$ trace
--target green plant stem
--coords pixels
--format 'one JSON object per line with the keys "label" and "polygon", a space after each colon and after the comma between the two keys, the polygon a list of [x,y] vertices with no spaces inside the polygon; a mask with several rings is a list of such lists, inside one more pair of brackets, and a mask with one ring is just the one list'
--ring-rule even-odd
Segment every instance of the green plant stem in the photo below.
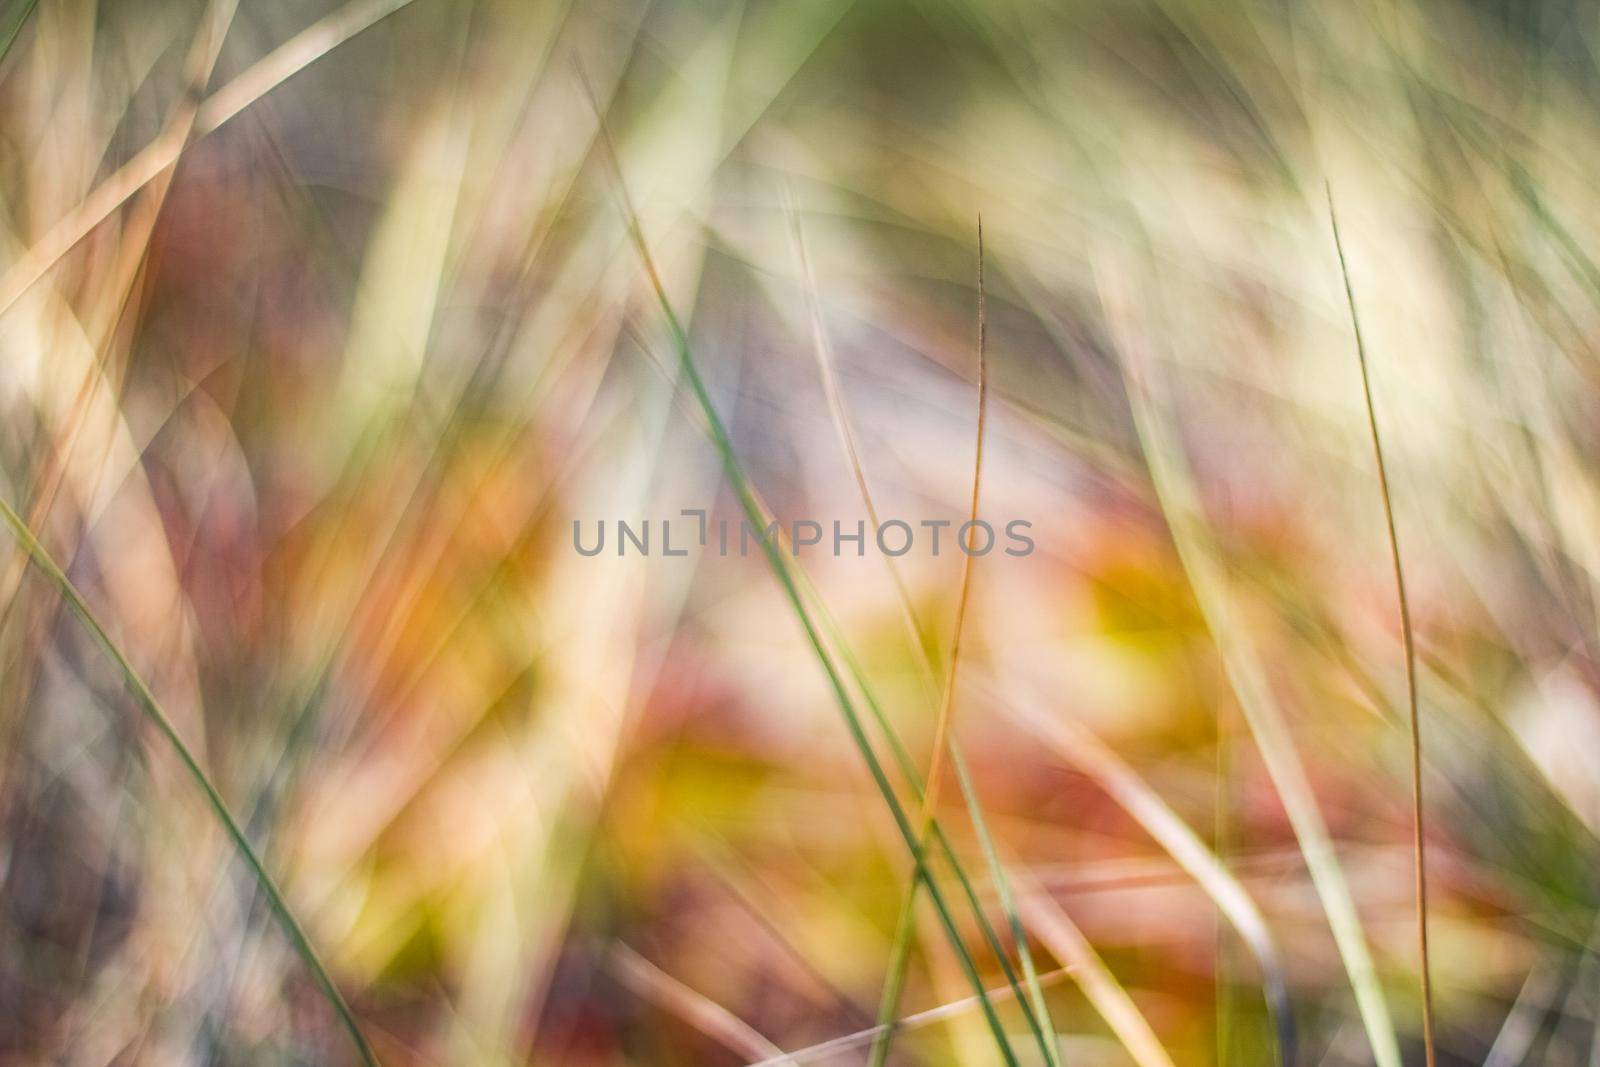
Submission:
{"label": "green plant stem", "polygon": [[118,669],[140,709],[173,747],[184,767],[266,895],[278,921],[337,1014],[366,1067],[377,1067],[379,1062],[348,1005],[283,896],[217,790],[140,675],[88,607],[74,586],[10,504],[0,499],[0,515],[35,567],[50,581],[105,654]]}

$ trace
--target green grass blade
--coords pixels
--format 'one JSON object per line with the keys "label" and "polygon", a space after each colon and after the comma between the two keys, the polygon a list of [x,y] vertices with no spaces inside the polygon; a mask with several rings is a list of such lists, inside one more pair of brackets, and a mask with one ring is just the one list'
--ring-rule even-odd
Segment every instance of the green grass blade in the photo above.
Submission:
{"label": "green grass blade", "polygon": [[[955,763],[957,753],[951,733],[958,667],[975,558],[970,552],[963,557],[947,671],[939,696],[931,759],[919,819],[919,846],[927,837],[942,780],[942,767],[947,755]],[[1057,1061],[1053,1037],[1047,1033],[1048,1016],[1020,917],[1016,915],[1004,874],[969,778],[962,767],[962,790],[1013,935],[1030,989],[1030,999],[1021,1001],[1029,1010],[1029,1021],[1047,1067],[1054,1067]],[[977,522],[981,490],[988,392],[987,335],[982,217],[977,226],[977,410],[977,420],[969,519]],[[909,956],[910,922],[902,922],[898,932],[905,940],[896,942],[878,1021],[884,1028],[874,1045],[873,1067],[883,1067],[894,1033],[890,1024],[900,1011],[898,1001]],[[915,881],[909,884],[904,909],[908,914],[914,907],[917,888]],[[858,464],[858,482],[866,489]]]}
{"label": "green grass blade", "polygon": [[[924,785],[919,771],[867,681],[864,670],[843,639],[836,623],[820,604],[814,609],[827,638],[836,648],[853,683],[861,693],[875,724],[885,738],[896,767],[906,780],[914,801],[920,802],[924,794]],[[1010,990],[1035,1033],[1040,1033],[1018,977],[964,867],[961,863],[942,824],[936,819],[931,825],[930,840],[952,872],[985,941],[1001,968]],[[977,799],[974,793],[969,799],[969,806],[976,806]],[[803,571],[799,576],[802,586],[805,582]],[[815,592],[806,588],[816,602]]]}
{"label": "green grass blade", "polygon": [[[854,655],[841,629],[803,569],[796,569],[791,573],[826,641],[844,666],[846,676],[864,701],[874,725],[888,746],[894,767],[900,774],[911,794],[913,802],[921,802],[923,785],[920,773],[877,697],[862,665]],[[983,938],[1006,978],[1010,993],[1018,1002],[1025,1017],[1031,1017],[1031,1009],[996,931],[942,825],[936,818],[930,835],[939,855],[950,868]],[[682,411],[709,438],[712,432],[699,408],[684,404]],[[761,504],[757,497],[758,507],[763,507],[761,524],[764,529],[770,521],[770,513]],[[651,364],[665,375],[669,373],[660,361],[651,356]],[[913,864],[913,877],[921,878],[920,868]],[[969,806],[978,799],[973,796],[968,798]]]}
{"label": "green grass blade", "polygon": [[1043,1032],[1043,1047],[1047,1067],[1058,1067],[1061,1061],[1055,1028],[1045,1000],[1039,974],[1030,948],[1026,931],[999,854],[985,818],[961,748],[952,742],[950,758],[962,795],[966,800],[969,814],[1016,948],[1029,998],[1035,1019]]}
{"label": "green grass blade", "polygon": [[[916,833],[868,739],[843,680],[803,602],[776,539],[761,538],[761,543],[767,560],[823,670],[853,740],[860,751],[923,880],[970,983],[978,993],[986,990],[955,925],[949,910],[921,855]],[[651,268],[652,278],[680,355],[685,378],[711,427],[725,473],[749,523],[761,529],[763,516],[732,448],[730,440],[695,366],[687,337]],[[1007,1064],[1017,1063],[992,1004],[986,995],[982,1007]]]}
{"label": "green grass blade", "polygon": [[869,1058],[869,1067],[884,1067],[890,1051],[904,980],[907,973],[913,932],[915,911],[922,880],[914,877],[910,883],[897,920],[885,981],[881,995],[876,1027]]}
{"label": "green grass blade", "polygon": [[[1025,1012],[1032,1008],[1030,1021],[1049,1067],[1060,1062],[1053,1029],[1023,926],[956,737],[946,737],[964,801],[986,858],[1029,988],[1026,1000],[1007,967],[1007,976]],[[873,528],[881,524],[834,365],[832,348],[821,312],[816,282],[800,218],[786,195],[793,245],[805,291],[815,353],[829,411]],[[918,882],[911,881],[896,931],[870,1063],[879,1067],[887,1058],[910,948]],[[882,556],[907,630],[908,641],[929,699],[941,700],[932,664],[910,596],[892,556]],[[920,803],[927,807],[913,765],[877,701],[858,663],[847,654],[845,658],[858,689],[864,693],[881,729],[893,747],[899,767],[918,792]],[[983,317],[981,222],[979,234],[980,360],[980,443],[975,469],[981,472],[982,398],[987,383],[984,362],[985,324]],[[951,865],[956,869],[989,942],[1004,966],[1006,957],[960,867],[950,853]],[[829,634],[836,648],[849,649],[836,627]],[[976,518],[976,473],[972,509]]]}
{"label": "green grass blade", "polygon": [[169,742],[265,894],[283,930],[321,988],[353,1042],[364,1065],[377,1067],[378,1061],[348,1005],[276,885],[216,789],[144,681],[89,608],[83,598],[36,537],[7,501],[0,500],[0,515],[37,570],[49,580],[120,673],[143,713]]}
{"label": "green grass blade", "polygon": [[38,0],[22,0],[6,17],[3,25],[0,25],[0,58],[4,57],[9,51],[27,20],[37,6]]}
{"label": "green grass blade", "polygon": [[[961,937],[940,888],[928,872],[914,828],[873,749],[844,682],[803,599],[777,538],[758,538],[765,557],[822,668],[848,730],[907,847],[919,876],[924,879],[940,920],[968,980],[982,1000],[981,1007],[1005,1063],[1020,1067],[974,962]],[[626,188],[616,153],[603,126],[601,139],[612,169],[628,232],[637,251],[677,352],[679,369],[704,418],[726,478],[747,520],[757,529],[765,529],[760,503],[732,447],[731,439],[699,373],[689,339],[667,295]],[[598,120],[604,122],[596,99],[590,90],[588,95]]]}

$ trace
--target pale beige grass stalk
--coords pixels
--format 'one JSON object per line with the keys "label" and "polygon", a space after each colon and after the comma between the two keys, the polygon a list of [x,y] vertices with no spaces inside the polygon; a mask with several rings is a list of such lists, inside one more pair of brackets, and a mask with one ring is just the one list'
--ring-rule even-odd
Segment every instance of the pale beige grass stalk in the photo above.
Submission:
{"label": "pale beige grass stalk", "polygon": [[773,1064],[784,1064],[793,1062],[780,1048],[729,1010],[661,969],[630,947],[620,941],[613,944],[607,954],[605,964],[607,972],[636,994],[656,1004],[729,1050],[749,1060]]}
{"label": "pale beige grass stalk", "polygon": [[1059,960],[1069,968],[1086,997],[1140,1067],[1176,1067],[1139,1009],[1065,910],[1021,868],[1012,872],[1022,885],[1018,905],[1027,924]]}
{"label": "pale beige grass stalk", "polygon": [[1149,469],[1154,492],[1227,675],[1290,822],[1347,973],[1377,1067],[1401,1067],[1398,1040],[1355,903],[1292,732],[1272,690],[1256,644],[1238,613],[1221,556],[1210,534],[1202,501],[1167,399],[1153,373],[1154,360],[1125,279],[1114,263],[1102,262],[1097,271],[1105,317],[1119,355],[1134,421]]}
{"label": "pale beige grass stalk", "polygon": [[79,204],[56,223],[0,276],[0,315],[4,314],[68,252],[127,200],[174,164],[190,140],[208,135],[289,78],[352,37],[409,4],[413,0],[356,0],[301,31],[199,103],[186,121],[168,123],[163,132],[98,185]]}

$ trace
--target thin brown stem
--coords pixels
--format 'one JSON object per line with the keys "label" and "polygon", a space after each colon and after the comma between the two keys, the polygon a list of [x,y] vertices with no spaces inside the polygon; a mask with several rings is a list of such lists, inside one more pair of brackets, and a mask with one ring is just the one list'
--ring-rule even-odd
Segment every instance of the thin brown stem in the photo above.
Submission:
{"label": "thin brown stem", "polygon": [[1406,674],[1411,743],[1413,830],[1417,939],[1419,956],[1424,1048],[1427,1067],[1435,1067],[1435,1055],[1428,922],[1426,860],[1419,703],[1413,626],[1408,600],[1392,498],[1376,414],[1366,353],[1352,286],[1338,226],[1330,184],[1327,188],[1330,219],[1353,326],[1369,429],[1378,474],[1398,598]]}
{"label": "thin brown stem", "polygon": [[975,454],[969,513],[969,537],[964,554],[949,657],[939,711],[936,721],[932,752],[920,817],[920,838],[925,838],[936,807],[948,745],[948,739],[965,618],[969,598],[975,553],[971,551],[980,498],[988,387],[988,373],[986,353],[986,307],[982,224],[980,215],[978,222],[977,246],[978,328],[978,392]]}

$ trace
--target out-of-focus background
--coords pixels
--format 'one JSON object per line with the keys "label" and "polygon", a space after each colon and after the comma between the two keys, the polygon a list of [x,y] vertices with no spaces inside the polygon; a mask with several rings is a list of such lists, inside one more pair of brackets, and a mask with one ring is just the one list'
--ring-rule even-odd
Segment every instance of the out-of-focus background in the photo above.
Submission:
{"label": "out-of-focus background", "polygon": [[[1593,1064],[1600,1053],[1600,215],[1600,7],[1582,0],[1356,0],[714,0],[708,3],[510,0],[5,0],[0,11],[0,494],[17,519],[0,552],[0,1062],[23,1064],[338,1064],[362,1061],[316,959],[375,1057],[388,1065],[858,1063],[946,1064],[1423,1064],[1406,654],[1350,304],[1360,318],[1417,650],[1434,1035],[1438,1064]],[[775,560],[694,544],[692,508],[737,531],[745,501],[780,520],[951,522],[937,556],[923,537],[904,556],[781,545]],[[977,436],[980,215],[988,392],[979,514],[1031,522],[1032,554],[973,556],[966,608],[953,532],[969,511]],[[924,887],[910,895],[925,776],[938,763]],[[210,781],[284,902],[279,909],[204,793]],[[617,520],[654,527],[651,552],[616,553]],[[934,760],[936,724],[947,702],[951,753]]]}

